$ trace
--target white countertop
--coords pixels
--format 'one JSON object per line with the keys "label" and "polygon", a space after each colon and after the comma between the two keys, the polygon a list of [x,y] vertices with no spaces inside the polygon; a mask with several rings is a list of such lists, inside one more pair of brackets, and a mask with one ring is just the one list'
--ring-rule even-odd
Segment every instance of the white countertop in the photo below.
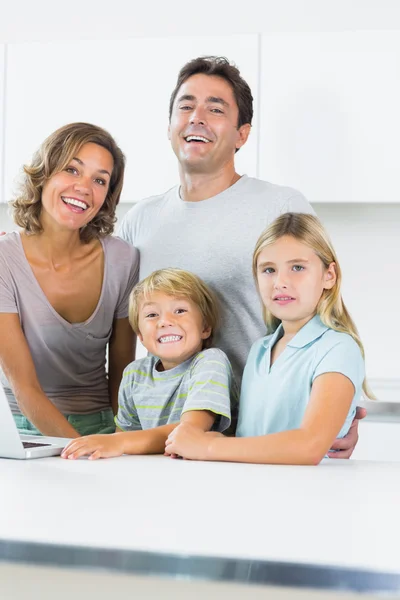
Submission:
{"label": "white countertop", "polygon": [[319,467],[302,467],[193,462],[159,456],[123,457],[114,459],[66,461],[58,457],[23,461],[0,459],[0,540],[162,553],[296,563],[400,573],[400,463],[325,460]]}

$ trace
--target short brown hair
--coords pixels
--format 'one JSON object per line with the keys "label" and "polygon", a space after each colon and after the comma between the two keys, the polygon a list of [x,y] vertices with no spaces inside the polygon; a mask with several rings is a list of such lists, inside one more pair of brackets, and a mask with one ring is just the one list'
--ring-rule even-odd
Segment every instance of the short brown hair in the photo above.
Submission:
{"label": "short brown hair", "polygon": [[96,216],[84,227],[80,231],[81,241],[88,242],[95,238],[106,236],[112,233],[116,221],[115,212],[122,190],[125,165],[125,157],[113,138],[107,131],[97,126],[86,123],[73,123],[64,126],[52,133],[41,145],[33,157],[31,164],[23,166],[23,178],[18,196],[11,203],[15,223],[29,233],[39,233],[43,230],[40,219],[42,206],[41,199],[44,184],[55,174],[63,170],[84,144],[89,143],[97,144],[109,151],[113,159],[113,165],[108,192],[105,201]]}
{"label": "short brown hair", "polygon": [[247,123],[251,125],[253,116],[253,97],[249,86],[240,74],[239,70],[235,65],[230,63],[227,58],[216,56],[203,56],[191,60],[183,66],[179,72],[176,85],[170,97],[169,114],[169,118],[171,121],[173,106],[178,92],[183,83],[192,76],[198,74],[202,74],[219,77],[225,80],[231,86],[238,108],[239,113],[238,118],[238,128]]}
{"label": "short brown hair", "polygon": [[137,335],[139,332],[139,314],[140,304],[143,299],[155,292],[162,292],[170,296],[174,296],[187,298],[193,302],[199,309],[201,313],[205,324],[211,328],[211,333],[209,337],[203,341],[203,348],[208,348],[212,346],[213,334],[218,324],[219,318],[218,302],[215,295],[205,283],[195,274],[181,269],[173,268],[168,268],[155,271],[136,285],[131,292],[129,303],[129,320],[133,330]]}

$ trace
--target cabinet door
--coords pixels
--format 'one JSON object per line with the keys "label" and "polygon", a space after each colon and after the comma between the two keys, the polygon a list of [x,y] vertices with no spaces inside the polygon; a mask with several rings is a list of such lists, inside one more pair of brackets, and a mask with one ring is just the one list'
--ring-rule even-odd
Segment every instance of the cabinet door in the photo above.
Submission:
{"label": "cabinet door", "polygon": [[[258,35],[233,36],[151,39],[138,38],[122,41],[96,41],[84,42],[12,44],[9,48],[7,66],[7,93],[6,97],[7,117],[5,138],[6,196],[10,195],[22,164],[30,159],[34,151],[47,135],[60,126],[72,121],[89,121],[108,129],[120,145],[127,158],[127,170],[122,200],[128,202],[135,202],[146,196],[161,193],[178,182],[177,163],[167,138],[169,97],[175,84],[178,72],[185,62],[197,56],[209,54],[223,55],[235,62],[252,88],[254,98],[258,97]],[[238,154],[238,169],[255,176],[257,161],[257,127],[255,126],[248,144]]]}
{"label": "cabinet door", "polygon": [[397,461],[400,461],[400,422],[383,422],[367,420],[362,420],[359,424],[359,440],[351,458],[357,460]]}
{"label": "cabinet door", "polygon": [[260,122],[260,176],[278,183],[284,183],[300,189],[311,202],[400,202],[400,190],[398,185],[400,124],[400,37],[398,32],[379,32],[314,33],[266,35],[262,37]]}

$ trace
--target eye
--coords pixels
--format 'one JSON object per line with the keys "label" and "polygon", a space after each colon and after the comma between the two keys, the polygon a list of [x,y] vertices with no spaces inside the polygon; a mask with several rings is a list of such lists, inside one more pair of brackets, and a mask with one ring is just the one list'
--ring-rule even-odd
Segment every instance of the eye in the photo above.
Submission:
{"label": "eye", "polygon": [[105,180],[101,178],[97,178],[96,177],[95,182],[102,186],[105,186],[107,184],[106,180]]}
{"label": "eye", "polygon": [[153,318],[157,316],[157,313],[153,312],[145,314],[145,318]]}
{"label": "eye", "polygon": [[179,308],[174,311],[178,314],[182,314],[189,311],[186,310],[188,309],[183,308]]}
{"label": "eye", "polygon": [[296,272],[300,272],[304,270],[304,267],[301,265],[293,265],[292,269]]}
{"label": "eye", "polygon": [[261,271],[267,274],[270,274],[275,272],[275,270],[271,267],[267,267]]}
{"label": "eye", "polygon": [[65,170],[66,172],[74,174],[78,174],[78,170],[74,167],[72,166],[68,166]]}
{"label": "eye", "polygon": [[180,110],[187,111],[192,109],[192,106],[188,105],[184,105],[179,107]]}
{"label": "eye", "polygon": [[219,114],[224,114],[222,110],[219,108],[211,108],[211,112],[213,112]]}

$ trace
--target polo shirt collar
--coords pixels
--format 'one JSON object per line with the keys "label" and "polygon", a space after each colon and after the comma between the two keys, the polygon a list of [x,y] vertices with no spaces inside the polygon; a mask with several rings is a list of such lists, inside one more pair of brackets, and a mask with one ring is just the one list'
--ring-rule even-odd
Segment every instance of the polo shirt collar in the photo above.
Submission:
{"label": "polo shirt collar", "polygon": [[315,315],[312,319],[303,326],[287,345],[293,347],[297,348],[301,348],[313,342],[329,329],[329,327],[323,324],[319,316],[320,315]]}
{"label": "polo shirt collar", "polygon": [[[301,348],[313,342],[330,328],[323,324],[319,316],[320,315],[315,315],[312,319],[303,326],[287,345],[288,347]],[[273,338],[266,337],[264,345],[272,348],[275,343],[283,336],[283,328],[281,323],[271,337]]]}

